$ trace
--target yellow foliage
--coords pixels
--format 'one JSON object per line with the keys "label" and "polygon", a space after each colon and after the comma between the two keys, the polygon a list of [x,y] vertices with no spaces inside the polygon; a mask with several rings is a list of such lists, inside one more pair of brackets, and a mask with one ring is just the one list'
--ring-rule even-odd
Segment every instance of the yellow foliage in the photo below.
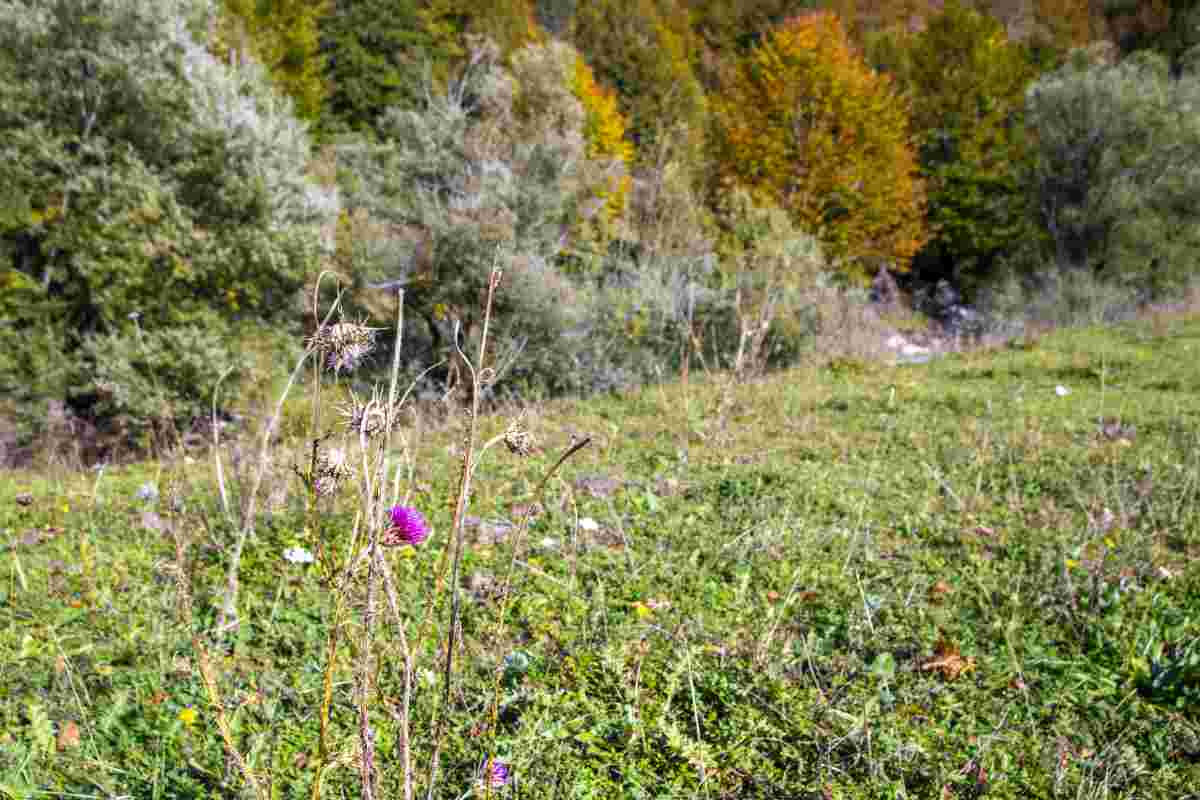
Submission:
{"label": "yellow foliage", "polygon": [[570,88],[583,107],[585,113],[584,134],[587,158],[614,161],[619,173],[610,177],[607,187],[597,191],[597,196],[604,204],[596,234],[603,243],[610,237],[616,221],[624,214],[633,183],[627,171],[635,156],[634,146],[627,138],[627,121],[620,111],[615,93],[600,85],[586,62],[581,57],[576,59]]}
{"label": "yellow foliage", "polygon": [[329,90],[323,79],[324,56],[320,52],[319,21],[332,10],[334,0],[223,0],[223,13],[217,20],[209,46],[217,58],[231,58],[234,53],[250,54],[266,67],[277,87],[295,102],[297,115],[303,119],[315,119]]}
{"label": "yellow foliage", "polygon": [[584,107],[586,116],[585,133],[588,148],[587,155],[591,158],[612,158],[627,163],[633,159],[633,145],[625,138],[627,123],[620,111],[615,93],[599,85],[591,69],[582,58],[576,58],[571,90]]}

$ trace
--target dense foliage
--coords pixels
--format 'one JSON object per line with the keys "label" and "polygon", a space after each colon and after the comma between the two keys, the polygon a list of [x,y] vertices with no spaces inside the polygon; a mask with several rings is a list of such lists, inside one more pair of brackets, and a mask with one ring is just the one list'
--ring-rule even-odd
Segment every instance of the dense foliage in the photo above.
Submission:
{"label": "dense foliage", "polygon": [[[52,398],[97,421],[144,429],[150,416],[180,426],[201,407],[221,366],[246,345],[229,337],[262,324],[282,333],[301,319],[295,295],[316,272],[323,246],[337,244],[330,264],[357,290],[349,306],[382,322],[392,298],[368,287],[404,276],[428,355],[444,352],[454,318],[476,332],[479,284],[497,257],[556,298],[552,314],[535,313],[540,293],[497,309],[502,330],[541,318],[542,333],[510,339],[528,367],[516,384],[566,391],[614,381],[563,376],[600,373],[596,354],[582,371],[563,368],[572,341],[604,342],[610,359],[638,363],[649,331],[664,365],[677,364],[695,325],[736,340],[734,281],[724,280],[761,255],[737,255],[739,217],[785,212],[791,223],[754,240],[763,254],[815,236],[830,269],[859,282],[882,267],[911,272],[907,287],[948,280],[974,300],[1015,279],[1033,290],[1080,275],[1138,300],[1174,292],[1197,276],[1185,253],[1194,245],[1194,75],[1200,71],[1196,0],[1098,4],[1079,1],[765,0],[724,4],[705,0],[513,0],[484,4],[462,0],[152,0],[6,0],[0,54],[0,179],[10,188],[0,210],[0,337],[13,344],[0,357],[0,382],[27,417]],[[355,199],[344,215],[318,175]],[[178,350],[186,340],[208,355],[192,365]],[[529,360],[535,340],[560,356]],[[327,146],[314,161],[307,146],[310,133]]]}
{"label": "dense foliage", "polygon": [[631,136],[645,155],[650,156],[665,131],[683,127],[695,138],[702,133],[706,112],[706,98],[692,67],[698,57],[699,39],[688,24],[688,16],[675,0],[601,0],[580,4],[571,31],[571,39],[603,82],[616,90],[622,112],[631,120]]}
{"label": "dense foliage", "polygon": [[[406,305],[424,321],[430,360],[454,357],[450,346],[456,323],[465,343],[481,333],[480,303],[493,265],[504,269],[505,290],[498,295],[491,335],[499,350],[495,390],[589,391],[630,382],[640,370],[633,355],[613,349],[609,330],[619,306],[600,295],[593,277],[603,271],[604,255],[587,246],[603,228],[579,224],[622,212],[619,199],[629,147],[609,133],[620,130],[621,116],[603,95],[589,92],[578,53],[567,44],[555,43],[523,47],[504,68],[495,50],[475,52],[466,71],[444,91],[431,90],[426,107],[409,110],[391,109],[384,119],[378,144],[346,142],[338,150],[345,174],[347,207],[365,234],[371,220],[378,224],[370,242],[361,242],[351,266],[358,285],[400,280],[406,290]],[[596,255],[588,270],[559,269],[563,258],[584,248]]]}
{"label": "dense foliage", "polygon": [[335,0],[221,0],[224,12],[216,29],[216,39],[209,47],[221,56],[223,50],[243,59],[251,55],[267,69],[276,87],[293,100],[297,117],[311,121],[317,119],[327,92],[324,59],[320,51],[319,24],[332,10]]}
{"label": "dense foliage", "polygon": [[1071,63],[1040,80],[1028,92],[1028,115],[1038,143],[1038,160],[1032,187],[1041,221],[1053,242],[1053,262],[1064,271],[1087,270],[1136,292],[1153,295],[1177,288],[1196,276],[1195,253],[1200,243],[1200,176],[1194,167],[1200,158],[1200,132],[1195,109],[1200,107],[1200,76],[1169,77],[1167,61],[1151,53],[1142,53],[1116,64]]}
{"label": "dense foliage", "polygon": [[[217,373],[236,362],[228,335],[232,323],[291,324],[293,296],[314,269],[322,247],[321,228],[337,209],[336,195],[305,178],[309,142],[287,104],[269,90],[258,67],[225,67],[199,45],[188,28],[204,31],[206,4],[182,1],[57,0],[49,5],[0,2],[0,178],[7,200],[0,222],[0,279],[4,284],[0,355],[0,393],[17,401],[18,414],[44,417],[47,401],[67,402],[81,414],[111,421],[125,415],[134,431],[149,422],[186,423],[205,403]],[[182,336],[205,340],[205,369],[183,381],[158,379],[179,363],[166,343]]]}
{"label": "dense foliage", "polygon": [[438,50],[437,37],[419,3],[411,0],[339,0],[320,24],[321,49],[325,55],[325,78],[330,89],[321,120],[322,131],[372,131],[385,109],[391,106],[410,106],[420,101],[426,73],[443,73],[450,54]]}
{"label": "dense foliage", "polygon": [[920,148],[921,170],[927,184],[930,237],[913,264],[920,277],[931,282],[946,278],[967,290],[986,280],[996,263],[1020,241],[1038,236],[1028,206],[1025,183],[1030,151],[1023,121],[1024,91],[1036,72],[1024,48],[1009,40],[1000,22],[951,0],[915,35],[897,29],[874,39],[870,52],[875,63],[890,73],[912,100],[912,123]]}

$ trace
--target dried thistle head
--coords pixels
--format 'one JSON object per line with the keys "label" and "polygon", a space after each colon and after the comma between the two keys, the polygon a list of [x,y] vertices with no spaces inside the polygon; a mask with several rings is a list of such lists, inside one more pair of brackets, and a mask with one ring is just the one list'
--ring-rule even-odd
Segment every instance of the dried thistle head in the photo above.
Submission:
{"label": "dried thistle head", "polygon": [[340,322],[330,326],[323,326],[308,339],[307,345],[320,353],[327,368],[335,372],[352,371],[374,349],[376,329],[369,327],[365,323]]}
{"label": "dried thistle head", "polygon": [[510,452],[521,457],[530,456],[536,449],[536,437],[524,426],[524,413],[509,425],[503,436],[504,443]]}
{"label": "dried thistle head", "polygon": [[377,389],[370,401],[364,402],[352,393],[349,402],[339,407],[348,429],[355,434],[371,438],[385,431],[388,419],[387,407]]}
{"label": "dried thistle head", "polygon": [[352,476],[353,472],[347,453],[344,449],[335,447],[324,450],[318,456],[315,481],[317,495],[323,497],[332,495],[340,484]]}

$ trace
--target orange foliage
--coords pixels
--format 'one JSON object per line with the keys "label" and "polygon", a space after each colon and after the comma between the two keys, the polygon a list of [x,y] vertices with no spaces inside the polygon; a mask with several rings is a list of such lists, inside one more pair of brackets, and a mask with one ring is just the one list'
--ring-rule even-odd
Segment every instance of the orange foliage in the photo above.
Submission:
{"label": "orange foliage", "polygon": [[1034,16],[1041,28],[1042,35],[1048,38],[1053,45],[1065,49],[1084,46],[1094,41],[1107,38],[1107,28],[1102,0],[1034,0]]}
{"label": "orange foliage", "polygon": [[801,228],[817,235],[832,256],[846,258],[848,269],[858,277],[866,277],[871,259],[886,259],[902,271],[926,239],[924,216],[925,199],[910,128],[908,104],[893,87],[889,78],[870,69],[852,48],[837,16],[824,12],[796,19],[775,30],[743,60],[728,87],[715,103],[717,171],[724,188],[732,184],[746,187],[758,201],[781,205]]}

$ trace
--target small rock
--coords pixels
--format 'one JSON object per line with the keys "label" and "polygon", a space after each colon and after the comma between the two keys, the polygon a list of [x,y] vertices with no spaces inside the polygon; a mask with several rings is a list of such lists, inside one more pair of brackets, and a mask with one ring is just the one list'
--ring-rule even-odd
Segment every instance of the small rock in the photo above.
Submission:
{"label": "small rock", "polygon": [[574,487],[579,490],[587,492],[597,498],[607,498],[623,487],[623,482],[617,479],[600,476],[592,476],[578,479],[574,482]]}
{"label": "small rock", "polygon": [[141,515],[141,523],[144,528],[157,531],[164,531],[167,526],[163,519],[156,513],[152,511],[144,511]]}

